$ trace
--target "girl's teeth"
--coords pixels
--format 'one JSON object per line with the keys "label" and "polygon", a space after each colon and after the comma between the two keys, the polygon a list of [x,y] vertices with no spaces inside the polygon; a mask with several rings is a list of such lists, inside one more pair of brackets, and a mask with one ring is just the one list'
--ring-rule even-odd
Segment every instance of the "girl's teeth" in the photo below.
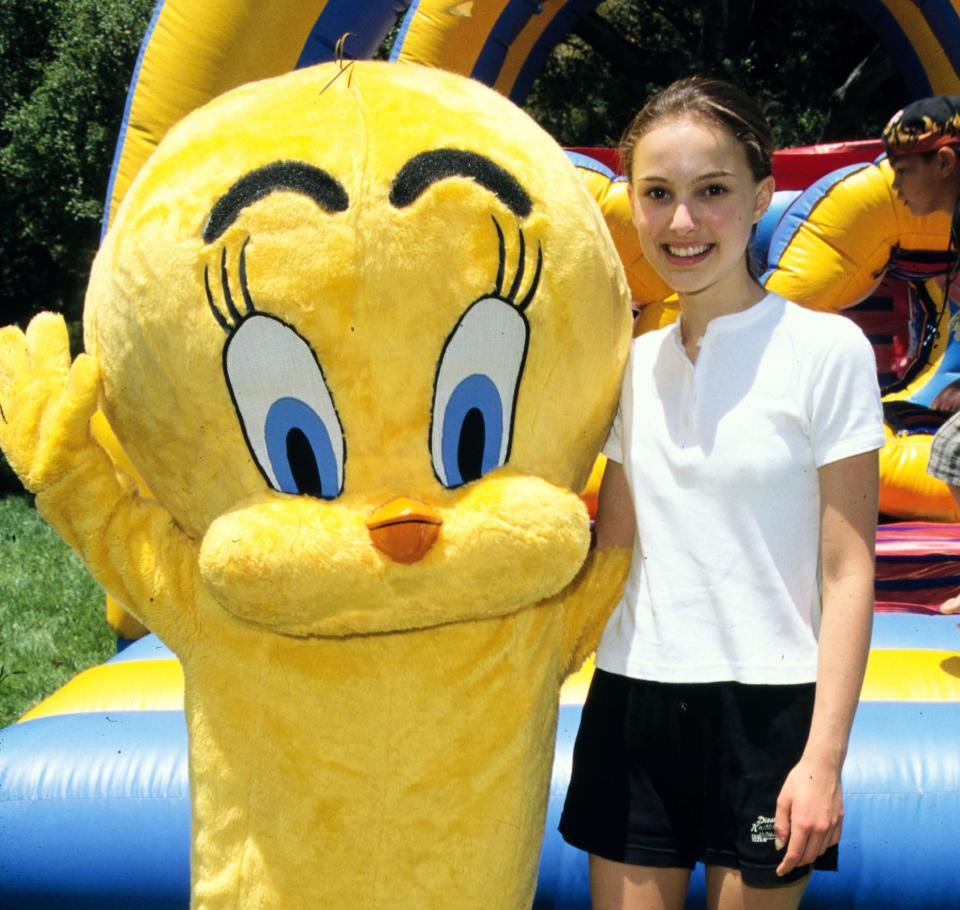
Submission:
{"label": "girl's teeth", "polygon": [[691,257],[704,253],[709,249],[708,244],[695,247],[676,247],[668,246],[668,250],[671,255],[683,257]]}

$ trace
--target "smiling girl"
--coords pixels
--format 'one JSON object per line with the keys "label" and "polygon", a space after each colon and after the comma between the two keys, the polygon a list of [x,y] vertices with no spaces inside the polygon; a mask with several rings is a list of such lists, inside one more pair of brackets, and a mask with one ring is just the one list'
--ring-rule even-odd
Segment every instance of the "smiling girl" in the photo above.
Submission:
{"label": "smiling girl", "polygon": [[710,910],[797,908],[811,867],[835,869],[843,812],[841,771],[865,665],[871,629],[878,451],[884,441],[873,351],[858,327],[841,316],[808,311],[764,290],[751,269],[747,245],[774,192],[771,136],[762,112],[742,91],[725,82],[695,77],[675,83],[653,98],[636,116],[623,141],[633,218],[644,255],[679,296],[680,321],[635,339],[622,388],[619,412],[605,450],[609,461],[600,492],[597,522],[598,546],[633,546],[633,561],[625,593],[606,627],[576,743],[572,777],[560,829],[567,841],[589,852],[593,907],[653,910],[682,908],[692,866],[705,862]]}

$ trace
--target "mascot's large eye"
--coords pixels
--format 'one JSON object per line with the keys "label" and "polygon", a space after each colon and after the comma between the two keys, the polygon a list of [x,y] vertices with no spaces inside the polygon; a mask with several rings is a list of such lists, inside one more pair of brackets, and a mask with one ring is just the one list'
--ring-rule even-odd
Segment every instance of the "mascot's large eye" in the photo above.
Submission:
{"label": "mascot's large eye", "polygon": [[293,329],[273,317],[258,314],[244,320],[227,342],[224,357],[225,374],[251,453],[268,483],[276,490],[328,499],[337,497],[342,490],[345,453],[345,444],[341,425],[321,369],[311,348]]}
{"label": "mascot's large eye", "polygon": [[473,304],[464,315],[448,339],[436,375],[430,444],[434,470],[439,480],[448,488],[467,483],[504,464],[509,457],[515,402],[527,348],[528,326],[525,317],[517,308],[498,298],[484,298]]}

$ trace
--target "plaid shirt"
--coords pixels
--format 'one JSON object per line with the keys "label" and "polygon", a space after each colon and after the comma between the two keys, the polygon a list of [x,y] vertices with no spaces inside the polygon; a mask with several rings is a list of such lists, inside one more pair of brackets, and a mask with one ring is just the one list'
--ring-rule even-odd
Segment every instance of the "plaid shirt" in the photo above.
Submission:
{"label": "plaid shirt", "polygon": [[960,486],[960,411],[951,417],[937,432],[933,440],[927,469],[929,474],[954,486]]}

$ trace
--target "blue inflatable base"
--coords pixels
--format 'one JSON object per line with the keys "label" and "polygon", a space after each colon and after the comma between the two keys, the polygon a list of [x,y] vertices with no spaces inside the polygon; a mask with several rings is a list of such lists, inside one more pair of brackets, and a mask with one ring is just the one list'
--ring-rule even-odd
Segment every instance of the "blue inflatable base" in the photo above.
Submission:
{"label": "blue inflatable base", "polygon": [[120,712],[112,714],[77,714],[47,717],[14,725],[0,732],[0,906],[9,910],[168,910],[188,908],[190,816],[186,726],[182,712]]}
{"label": "blue inflatable base", "polygon": [[[186,910],[189,903],[189,808],[186,731],[180,712],[124,712],[41,717],[0,731],[0,906],[9,910],[131,910]],[[952,703],[866,702],[859,707],[844,776],[847,812],[838,873],[815,873],[803,903],[803,908],[891,910],[903,908],[955,908],[960,906],[960,864],[956,857],[954,834],[960,814],[960,706]],[[586,910],[590,907],[586,857],[564,843],[555,830],[566,788],[580,705],[563,705],[560,712],[557,748],[535,907],[544,910]],[[687,908],[704,908],[704,877],[697,869]]]}

